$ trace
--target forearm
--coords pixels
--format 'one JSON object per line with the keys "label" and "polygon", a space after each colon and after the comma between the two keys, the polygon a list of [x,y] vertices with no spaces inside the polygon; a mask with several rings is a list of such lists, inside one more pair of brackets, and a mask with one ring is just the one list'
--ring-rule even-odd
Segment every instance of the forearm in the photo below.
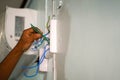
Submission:
{"label": "forearm", "polygon": [[24,30],[22,35],[19,41],[15,47],[7,56],[0,64],[0,80],[8,80],[9,77],[16,65],[24,51],[26,51],[28,48],[29,50],[29,48],[33,42],[35,40],[39,39],[39,38],[43,36],[39,34],[38,34],[35,32],[33,32],[35,31],[31,28]]}
{"label": "forearm", "polygon": [[24,51],[22,50],[22,46],[21,45],[23,44],[17,44],[15,48],[9,53],[5,59],[1,62],[0,67],[0,80],[8,80],[9,77],[15,67],[21,56]]}

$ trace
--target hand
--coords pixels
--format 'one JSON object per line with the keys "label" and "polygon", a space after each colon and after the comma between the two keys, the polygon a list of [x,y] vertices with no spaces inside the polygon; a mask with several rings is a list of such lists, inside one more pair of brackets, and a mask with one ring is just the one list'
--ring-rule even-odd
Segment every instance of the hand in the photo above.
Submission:
{"label": "hand", "polygon": [[30,47],[34,40],[36,40],[42,37],[43,36],[37,33],[31,28],[24,30],[20,39],[17,45],[19,47],[23,50],[21,51],[25,51]]}
{"label": "hand", "polygon": [[33,41],[38,39],[43,36],[39,34],[34,32],[35,31],[31,28],[28,29],[24,30],[20,39],[16,46],[12,49],[5,59],[0,63],[0,80],[8,80],[9,77],[16,65],[24,51],[28,49],[31,45]]}

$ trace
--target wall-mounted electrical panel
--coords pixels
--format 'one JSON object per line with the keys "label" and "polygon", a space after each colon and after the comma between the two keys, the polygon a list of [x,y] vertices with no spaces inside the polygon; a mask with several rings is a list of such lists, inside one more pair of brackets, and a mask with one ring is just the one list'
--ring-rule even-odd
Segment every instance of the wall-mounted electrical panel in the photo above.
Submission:
{"label": "wall-mounted electrical panel", "polygon": [[30,24],[35,24],[33,25],[37,26],[37,20],[38,12],[35,10],[25,8],[27,9],[22,9],[7,7],[6,9],[5,24],[5,33],[7,41],[10,47],[13,48],[15,46],[19,39],[24,29],[26,29],[30,27]]}

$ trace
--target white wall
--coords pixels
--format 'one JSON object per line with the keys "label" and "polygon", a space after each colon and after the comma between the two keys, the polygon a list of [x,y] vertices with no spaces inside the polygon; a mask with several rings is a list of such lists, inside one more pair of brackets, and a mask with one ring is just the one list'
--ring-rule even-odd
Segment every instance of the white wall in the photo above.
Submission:
{"label": "white wall", "polygon": [[[56,80],[120,80],[120,54],[120,27],[120,0],[65,0],[63,9],[62,9],[57,17],[58,21],[58,30],[59,52],[57,55],[57,63],[58,79]],[[30,7],[40,8],[37,4],[43,4],[41,3],[37,3]],[[48,80],[52,80],[50,76],[49,77],[50,73],[48,76]]]}
{"label": "white wall", "polygon": [[60,29],[59,39],[61,39],[61,43],[59,46],[60,50],[59,50],[61,54],[58,55],[58,80],[120,80],[120,54],[120,21],[120,0],[65,0],[65,4],[64,9],[61,15],[59,15],[59,25],[61,26],[58,26]]}

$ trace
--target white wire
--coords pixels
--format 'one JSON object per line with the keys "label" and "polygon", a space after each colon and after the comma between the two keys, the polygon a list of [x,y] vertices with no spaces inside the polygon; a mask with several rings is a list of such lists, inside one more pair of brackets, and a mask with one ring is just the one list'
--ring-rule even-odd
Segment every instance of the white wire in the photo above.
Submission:
{"label": "white wire", "polygon": [[56,53],[53,53],[53,80],[57,80],[57,76],[56,63]]}
{"label": "white wire", "polygon": [[[57,80],[57,76],[56,63],[56,53],[53,53],[53,80]],[[54,19],[56,16],[55,11],[56,9],[55,6],[56,8],[55,4],[55,0],[52,0],[52,18]]]}

